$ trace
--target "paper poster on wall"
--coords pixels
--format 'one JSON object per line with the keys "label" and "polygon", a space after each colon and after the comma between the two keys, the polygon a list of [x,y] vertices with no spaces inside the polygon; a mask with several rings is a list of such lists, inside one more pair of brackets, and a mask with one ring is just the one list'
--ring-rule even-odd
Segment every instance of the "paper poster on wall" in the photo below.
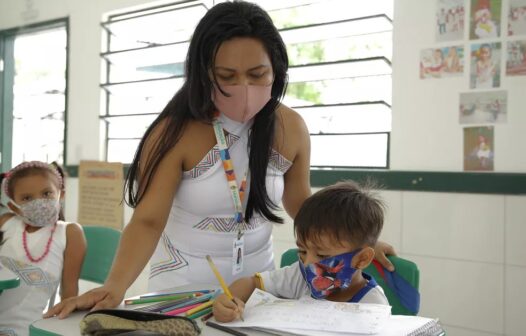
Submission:
{"label": "paper poster on wall", "polygon": [[478,39],[495,38],[500,36],[501,22],[502,0],[471,0],[470,23],[470,39]]}
{"label": "paper poster on wall", "polygon": [[510,0],[509,6],[508,19],[508,36],[522,35],[526,35],[526,0]]}
{"label": "paper poster on wall", "polygon": [[494,126],[489,127],[474,127],[464,128],[464,170],[467,171],[473,170],[480,171],[494,171],[494,159],[495,155],[494,150]]}
{"label": "paper poster on wall", "polygon": [[526,40],[521,41],[509,41],[507,44],[506,70],[506,74],[509,76],[522,76],[526,75]]}
{"label": "paper poster on wall", "polygon": [[464,38],[464,23],[465,13],[464,0],[437,0],[436,7],[436,25],[435,30],[436,40],[440,42],[444,41],[463,40]]}
{"label": "paper poster on wall", "polygon": [[485,91],[483,92],[471,92],[461,93],[459,101],[459,120],[460,124],[473,124],[496,123],[504,123],[507,119],[507,91]]}
{"label": "paper poster on wall", "polygon": [[441,48],[425,49],[421,50],[420,57],[420,79],[435,78],[457,77],[462,76],[464,69],[464,48],[461,46],[450,46]]}
{"label": "paper poster on wall", "polygon": [[470,77],[470,88],[483,89],[487,89],[500,87],[500,73],[501,51],[501,42],[496,43],[489,43],[475,44],[471,45]]}
{"label": "paper poster on wall", "polygon": [[115,163],[95,161],[81,161],[79,167],[79,208],[78,222],[83,225],[94,225],[103,226],[121,229],[123,225],[123,213],[124,209],[122,203],[124,182],[123,173],[123,167],[122,163]]}

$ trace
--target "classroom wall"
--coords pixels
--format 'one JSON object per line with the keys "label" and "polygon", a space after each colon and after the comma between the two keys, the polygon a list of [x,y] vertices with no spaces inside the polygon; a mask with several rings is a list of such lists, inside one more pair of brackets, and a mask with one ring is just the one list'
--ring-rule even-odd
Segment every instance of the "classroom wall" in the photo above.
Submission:
{"label": "classroom wall", "polygon": [[[422,315],[439,317],[450,335],[470,336],[479,335],[522,335],[522,318],[526,309],[526,290],[523,285],[526,281],[526,222],[526,196],[487,195],[393,191],[384,191],[380,194],[386,201],[388,208],[382,239],[392,244],[401,255],[416,262],[421,270]],[[390,148],[391,168],[397,170],[462,171],[462,128],[458,124],[458,91],[468,91],[468,77],[423,81],[418,79],[418,64],[420,49],[435,47],[433,29],[435,0],[395,0],[393,71],[393,129]],[[150,2],[143,0],[0,0],[0,29],[69,16],[70,20],[70,56],[67,164],[76,164],[82,159],[99,159],[101,151],[99,138],[100,72],[101,18],[106,12]],[[520,139],[526,130],[526,115],[523,111],[526,101],[526,77],[510,79],[503,77],[502,86],[509,91],[509,100],[508,123],[499,125],[495,129],[496,149],[495,170],[502,172],[526,172],[526,142]],[[277,256],[294,245],[290,220],[285,225],[277,226],[274,232],[275,252]],[[67,181],[66,217],[76,219],[78,180],[72,178]],[[130,292],[135,293],[145,290],[147,274],[143,273]],[[38,11],[38,16],[28,21],[22,18],[27,5]],[[130,209],[125,210],[126,221],[131,217]]]}

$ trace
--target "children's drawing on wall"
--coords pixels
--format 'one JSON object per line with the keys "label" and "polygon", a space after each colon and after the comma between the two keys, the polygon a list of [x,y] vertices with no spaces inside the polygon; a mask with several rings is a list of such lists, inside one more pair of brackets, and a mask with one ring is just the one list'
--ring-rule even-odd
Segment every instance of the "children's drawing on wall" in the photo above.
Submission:
{"label": "children's drawing on wall", "polygon": [[475,44],[471,45],[471,59],[470,88],[484,89],[500,87],[500,71],[501,49],[501,42],[496,43],[491,43]]}
{"label": "children's drawing on wall", "polygon": [[493,171],[494,169],[494,126],[489,127],[474,127],[464,128],[464,170]]}
{"label": "children's drawing on wall", "polygon": [[495,123],[504,123],[507,119],[507,91],[486,91],[484,92],[475,92],[461,93],[459,101],[459,120],[460,124],[472,124]]}
{"label": "children's drawing on wall", "polygon": [[421,51],[420,60],[420,79],[433,78],[457,77],[462,75],[464,68],[464,48],[460,46],[449,46],[451,47],[446,47],[430,49],[425,49]]}
{"label": "children's drawing on wall", "polygon": [[470,39],[476,39],[495,38],[500,36],[500,25],[502,5],[502,0],[471,0],[470,27]]}
{"label": "children's drawing on wall", "polygon": [[435,33],[437,41],[443,41],[462,40],[464,37],[464,19],[465,15],[464,0],[437,0],[436,13],[436,24]]}
{"label": "children's drawing on wall", "polygon": [[511,41],[507,43],[506,73],[507,75],[511,76],[515,76],[526,75],[526,40],[521,41]]}
{"label": "children's drawing on wall", "polygon": [[526,0],[510,0],[508,18],[508,36],[522,35],[526,35]]}

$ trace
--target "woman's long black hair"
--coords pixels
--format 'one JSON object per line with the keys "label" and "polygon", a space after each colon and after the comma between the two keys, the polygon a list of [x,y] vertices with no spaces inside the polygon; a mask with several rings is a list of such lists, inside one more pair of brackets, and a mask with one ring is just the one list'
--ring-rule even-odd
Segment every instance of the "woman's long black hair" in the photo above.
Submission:
{"label": "woman's long black hair", "polygon": [[[128,198],[125,202],[135,208],[141,200],[160,162],[166,154],[180,139],[183,131],[189,120],[196,120],[211,123],[215,107],[211,99],[213,84],[210,78],[210,70],[214,68],[215,57],[220,44],[235,37],[252,37],[262,42],[272,62],[274,77],[270,100],[256,116],[249,137],[249,148],[250,190],[245,215],[247,222],[257,212],[270,221],[283,223],[282,219],[271,211],[277,207],[268,196],[266,185],[266,173],[275,133],[275,112],[286,91],[287,81],[288,58],[284,42],[268,14],[256,4],[240,1],[219,3],[209,10],[196,27],[189,48],[185,64],[185,82],[145,133],[136,152],[127,176],[126,189]],[[141,161],[142,174],[139,170],[139,161],[146,141],[161,122],[166,124],[146,163]]]}

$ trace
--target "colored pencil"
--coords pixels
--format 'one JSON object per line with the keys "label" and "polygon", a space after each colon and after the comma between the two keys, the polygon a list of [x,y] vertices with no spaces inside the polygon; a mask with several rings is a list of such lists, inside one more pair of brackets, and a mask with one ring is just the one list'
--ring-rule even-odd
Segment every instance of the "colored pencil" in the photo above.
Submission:
{"label": "colored pencil", "polygon": [[238,331],[222,325],[220,325],[211,321],[207,321],[205,324],[210,327],[223,331],[232,335],[241,336],[249,336],[249,335],[240,331]]}
{"label": "colored pencil", "polygon": [[212,317],[213,316],[213,312],[211,312],[201,317],[201,321],[205,322],[206,321]]}
{"label": "colored pencil", "polygon": [[185,307],[193,304],[205,302],[209,300],[213,297],[212,294],[205,294],[205,295],[195,298],[194,298],[189,301],[180,304],[176,304],[169,307],[164,308],[159,311],[160,313],[164,313],[168,311],[175,310],[173,309]]}
{"label": "colored pencil", "polygon": [[188,291],[178,292],[171,292],[163,293],[157,292],[145,294],[140,296],[141,300],[143,298],[157,297],[166,296],[176,295],[193,294],[200,294],[198,293],[207,294],[216,290],[205,289],[203,290]]}
{"label": "colored pencil", "polygon": [[[206,258],[212,270],[219,282],[223,290],[228,297],[237,305],[228,287],[225,282],[212,260],[210,255],[207,255]],[[243,322],[244,320],[241,314],[240,313],[240,318]]]}
{"label": "colored pencil", "polygon": [[186,316],[192,315],[193,314],[203,309],[208,308],[212,306],[214,301],[212,300],[209,301],[204,303],[203,303],[196,307],[191,309],[186,312]]}
{"label": "colored pencil", "polygon": [[184,298],[186,299],[175,300],[156,303],[151,304],[137,308],[134,308],[134,310],[157,312],[165,308],[167,308],[172,307],[176,305],[180,305],[183,306],[185,302],[186,303],[190,304],[192,303],[188,303],[194,299],[195,298]]}
{"label": "colored pencil", "polygon": [[201,303],[198,303],[184,307],[174,309],[170,311],[165,312],[164,314],[167,315],[177,315],[188,311],[201,305]]}
{"label": "colored pencil", "polygon": [[186,317],[190,319],[195,319],[202,316],[207,314],[211,312],[212,312],[212,307],[210,307],[203,310],[197,312],[191,315],[187,316]]}
{"label": "colored pencil", "polygon": [[137,304],[152,303],[166,301],[182,299],[187,298],[192,298],[197,296],[194,294],[184,294],[182,295],[176,295],[166,296],[147,298],[125,300],[125,305],[132,305]]}

